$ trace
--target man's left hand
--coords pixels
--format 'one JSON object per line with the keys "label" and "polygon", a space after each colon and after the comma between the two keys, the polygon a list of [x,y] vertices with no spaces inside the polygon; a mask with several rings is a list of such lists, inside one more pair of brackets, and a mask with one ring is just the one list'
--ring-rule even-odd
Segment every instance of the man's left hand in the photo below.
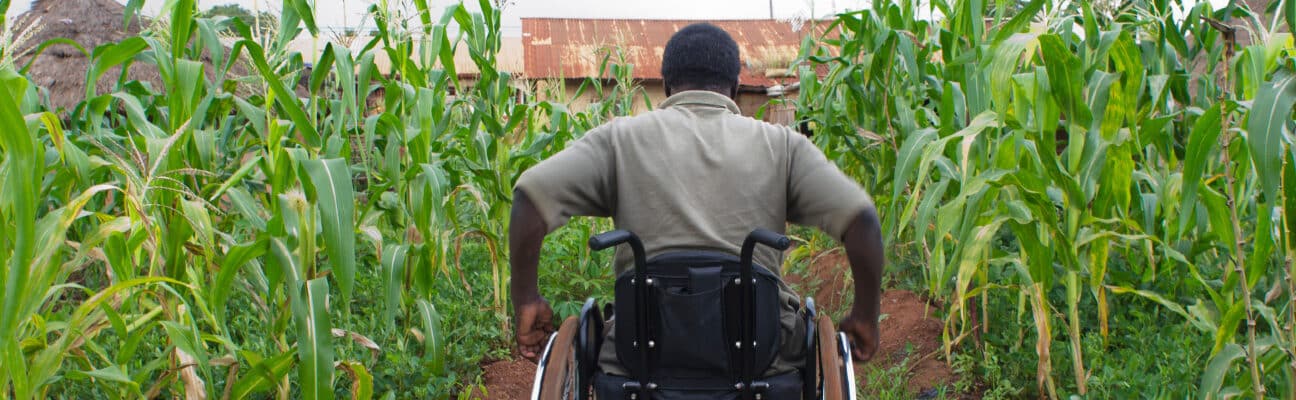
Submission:
{"label": "man's left hand", "polygon": [[515,299],[515,314],[517,318],[516,337],[519,352],[522,357],[532,361],[537,361],[547,338],[553,331],[553,311],[547,302],[542,296],[536,296],[523,299]]}

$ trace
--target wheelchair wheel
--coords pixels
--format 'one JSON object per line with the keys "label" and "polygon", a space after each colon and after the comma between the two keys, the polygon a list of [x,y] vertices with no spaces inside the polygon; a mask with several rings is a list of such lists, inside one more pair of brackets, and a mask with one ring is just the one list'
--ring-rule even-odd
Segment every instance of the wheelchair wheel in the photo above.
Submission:
{"label": "wheelchair wheel", "polygon": [[578,318],[569,316],[561,325],[557,333],[552,336],[538,363],[535,381],[532,392],[532,400],[562,400],[577,399],[577,374],[575,355],[575,337],[578,330]]}
{"label": "wheelchair wheel", "polygon": [[855,400],[855,391],[853,367],[850,357],[850,346],[844,334],[837,332],[831,319],[825,315],[821,315],[817,323],[819,369],[822,375],[822,395],[824,400]]}

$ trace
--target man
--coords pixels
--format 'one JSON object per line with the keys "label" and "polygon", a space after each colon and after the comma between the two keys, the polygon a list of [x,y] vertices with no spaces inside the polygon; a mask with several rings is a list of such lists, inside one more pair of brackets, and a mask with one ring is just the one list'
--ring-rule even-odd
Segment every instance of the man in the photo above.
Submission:
{"label": "man", "polygon": [[[642,239],[649,257],[677,250],[711,250],[737,254],[746,235],[755,227],[783,232],[787,222],[816,226],[844,243],[855,282],[855,304],[838,326],[852,340],[855,359],[868,360],[877,348],[880,277],[884,262],[880,229],[873,202],[863,190],[827,160],[819,149],[795,131],[741,116],[735,101],[741,67],[737,45],[724,30],[705,23],[684,27],[669,40],[663,55],[662,74],[668,99],[657,110],[633,117],[621,118],[594,129],[562,151],[525,172],[516,183],[510,228],[510,257],[517,343],[522,356],[535,360],[553,327],[552,310],[537,288],[537,266],[543,237],[577,215],[612,217],[617,228],[633,231]],[[784,284],[780,292],[783,348],[763,377],[793,371],[804,362],[804,332],[799,297]],[[599,366],[612,375],[623,375],[609,337],[602,350]],[[755,261],[778,272],[783,254],[758,246]],[[630,252],[618,247],[615,265],[618,275],[633,266]]]}

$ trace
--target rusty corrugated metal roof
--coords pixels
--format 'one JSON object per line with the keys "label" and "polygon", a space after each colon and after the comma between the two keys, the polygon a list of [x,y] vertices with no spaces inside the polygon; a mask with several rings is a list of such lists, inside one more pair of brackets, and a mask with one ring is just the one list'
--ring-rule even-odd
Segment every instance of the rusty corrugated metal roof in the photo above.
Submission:
{"label": "rusty corrugated metal roof", "polygon": [[[796,57],[803,37],[811,32],[812,24],[805,24],[796,31],[790,22],[774,20],[658,20],[600,19],[523,18],[523,46],[525,76],[531,79],[600,77],[600,63],[613,50],[618,48],[626,60],[618,64],[633,65],[633,77],[639,79],[660,79],[661,58],[665,45],[673,34],[687,25],[698,22],[709,22],[727,31],[739,45],[743,66],[740,83],[746,86],[772,86],[780,80],[767,77],[767,72],[785,71]],[[791,76],[783,81],[796,80]],[[609,72],[602,77],[611,77]]]}

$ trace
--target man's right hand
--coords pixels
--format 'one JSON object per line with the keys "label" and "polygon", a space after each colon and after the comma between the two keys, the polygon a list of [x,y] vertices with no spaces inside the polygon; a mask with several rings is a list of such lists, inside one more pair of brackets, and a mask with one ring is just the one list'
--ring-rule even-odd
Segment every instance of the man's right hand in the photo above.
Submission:
{"label": "man's right hand", "polygon": [[879,345],[879,327],[876,317],[870,318],[863,317],[864,313],[853,311],[838,323],[838,329],[846,334],[852,346],[852,359],[862,362],[871,360]]}
{"label": "man's right hand", "polygon": [[553,312],[547,301],[542,296],[536,295],[528,299],[514,299],[514,309],[517,320],[515,332],[518,350],[522,357],[535,362],[541,353],[546,340],[553,331]]}
{"label": "man's right hand", "polygon": [[849,315],[838,323],[838,328],[847,335],[853,346],[854,358],[859,361],[869,361],[879,346],[879,334],[878,317],[880,309],[881,279],[885,259],[880,227],[875,209],[871,206],[860,213],[856,220],[848,227],[843,239],[855,283],[854,288],[855,303]]}

